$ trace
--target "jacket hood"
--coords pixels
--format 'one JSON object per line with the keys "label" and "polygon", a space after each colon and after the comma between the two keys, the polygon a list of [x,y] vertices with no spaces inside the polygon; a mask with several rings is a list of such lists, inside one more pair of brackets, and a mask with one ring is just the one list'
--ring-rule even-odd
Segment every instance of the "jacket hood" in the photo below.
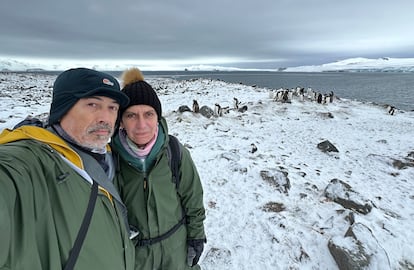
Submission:
{"label": "jacket hood", "polygon": [[10,129],[4,129],[0,136],[0,144],[5,144],[22,140],[35,140],[47,144],[74,164],[78,167],[84,169],[83,163],[79,155],[61,138],[55,134],[46,129],[40,127],[34,126],[22,126],[14,130]]}

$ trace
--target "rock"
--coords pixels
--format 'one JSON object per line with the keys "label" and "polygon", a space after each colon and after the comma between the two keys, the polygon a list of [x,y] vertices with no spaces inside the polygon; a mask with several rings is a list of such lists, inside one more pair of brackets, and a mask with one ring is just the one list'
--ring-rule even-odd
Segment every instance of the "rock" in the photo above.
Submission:
{"label": "rock", "polygon": [[382,269],[386,270],[391,269],[388,256],[384,249],[381,247],[369,228],[360,223],[355,223],[354,225],[350,226],[344,236],[345,237],[334,237],[329,240],[328,244],[328,248],[331,254],[334,258],[340,270],[363,269]]}
{"label": "rock", "polygon": [[180,113],[186,112],[190,112],[192,111],[187,105],[183,105],[179,107],[178,110]]}
{"label": "rock", "polygon": [[317,148],[321,150],[323,152],[339,152],[337,148],[330,142],[327,140],[326,140],[322,142],[317,145]]}
{"label": "rock", "polygon": [[270,171],[266,170],[262,170],[260,173],[261,178],[277,189],[279,192],[288,194],[287,193],[291,186],[290,181],[288,177],[288,172],[287,172],[282,168],[278,169],[274,169]]}
{"label": "rock", "polygon": [[393,167],[400,170],[405,169],[409,167],[414,167],[414,159],[409,155],[413,155],[410,152],[404,160],[400,160],[394,159],[392,163]]}
{"label": "rock", "polygon": [[209,107],[204,105],[204,106],[201,107],[199,113],[200,111],[200,114],[207,118],[211,118],[214,114],[214,111],[210,108]]}
{"label": "rock", "polygon": [[368,214],[372,209],[372,204],[369,200],[365,199],[358,193],[354,191],[350,185],[341,180],[337,179],[332,179],[326,188],[325,187],[324,196],[343,206],[344,208],[356,211],[363,214]]}

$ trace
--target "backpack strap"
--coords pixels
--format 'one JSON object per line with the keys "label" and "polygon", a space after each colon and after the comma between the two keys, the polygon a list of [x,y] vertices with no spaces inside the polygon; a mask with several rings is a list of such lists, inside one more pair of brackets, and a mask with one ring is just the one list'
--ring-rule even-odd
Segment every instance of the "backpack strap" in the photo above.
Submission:
{"label": "backpack strap", "polygon": [[[177,193],[178,195],[178,188],[181,180],[180,167],[182,155],[182,151],[181,146],[177,138],[173,135],[169,135],[169,143],[167,149],[168,160],[169,164],[172,174],[172,182],[176,184]],[[183,215],[180,221],[176,224],[169,230],[165,233],[157,237],[152,238],[148,239],[144,239],[136,240],[135,245],[140,247],[147,246],[157,243],[169,237],[173,234],[179,229],[181,225],[186,224],[186,214],[183,208]]]}
{"label": "backpack strap", "polygon": [[88,230],[90,223],[94,210],[98,192],[98,185],[96,181],[93,181],[93,183],[89,200],[86,212],[79,230],[77,237],[71,250],[69,254],[69,257],[64,267],[64,270],[70,270],[74,268],[82,246]]}
{"label": "backpack strap", "polygon": [[165,239],[166,239],[176,232],[181,226],[182,225],[186,223],[186,216],[184,215],[180,221],[171,228],[170,229],[170,230],[163,234],[157,237],[152,238],[148,239],[141,239],[136,241],[135,245],[140,247],[147,246],[157,243]]}
{"label": "backpack strap", "polygon": [[169,163],[173,178],[173,183],[175,183],[177,189],[177,191],[179,186],[181,178],[179,166],[180,167],[182,152],[181,146],[178,140],[175,136],[171,135],[169,135],[169,142],[167,150]]}

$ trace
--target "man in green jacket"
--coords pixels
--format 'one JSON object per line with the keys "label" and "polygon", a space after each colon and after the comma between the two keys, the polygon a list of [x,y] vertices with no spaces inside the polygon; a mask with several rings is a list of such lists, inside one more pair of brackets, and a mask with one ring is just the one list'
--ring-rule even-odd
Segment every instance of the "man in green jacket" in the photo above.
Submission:
{"label": "man in green jacket", "polygon": [[53,87],[53,95],[48,126],[44,128],[36,126],[21,126],[13,130],[6,129],[0,135],[0,269],[58,270],[66,268],[70,255],[76,254],[74,244],[83,221],[91,194],[91,186],[99,188],[89,225],[80,248],[79,256],[74,259],[74,269],[83,270],[103,270],[134,269],[134,249],[129,237],[125,215],[125,208],[113,184],[113,180],[115,169],[108,142],[114,130],[120,108],[128,104],[128,97],[120,92],[119,85],[116,79],[108,74],[84,68],[66,70],[58,76]]}
{"label": "man in green jacket", "polygon": [[130,98],[130,102],[126,109],[121,110],[121,128],[114,140],[114,146],[115,152],[119,153],[119,164],[120,168],[117,180],[122,198],[128,210],[128,218],[130,225],[137,230],[138,236],[134,238],[136,255],[135,270],[173,270],[200,269],[198,262],[202,253],[206,239],[204,230],[205,210],[203,204],[203,191],[197,170],[188,150],[181,145],[182,153],[180,164],[180,178],[178,188],[173,180],[172,171],[169,164],[168,148],[169,140],[167,124],[161,113],[161,103],[152,87],[144,81],[142,73],[137,69],[131,69],[124,72],[122,77],[124,86],[122,91]]}

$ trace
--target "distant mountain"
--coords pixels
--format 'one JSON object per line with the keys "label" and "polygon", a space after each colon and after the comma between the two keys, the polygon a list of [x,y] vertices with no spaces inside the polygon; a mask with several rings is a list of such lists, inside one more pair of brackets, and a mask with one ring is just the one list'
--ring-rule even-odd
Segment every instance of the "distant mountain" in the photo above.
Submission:
{"label": "distant mountain", "polygon": [[364,71],[365,72],[369,71],[376,72],[414,72],[414,58],[391,58],[385,57],[376,59],[360,58],[353,58],[342,60],[336,62],[319,65],[302,66],[294,67],[290,67],[283,70],[283,71],[288,72],[360,72]]}
{"label": "distant mountain", "polygon": [[37,70],[42,69],[37,66],[38,67],[34,67],[34,65],[20,61],[15,60],[11,59],[0,59],[0,71],[23,71],[32,70],[36,68]]}
{"label": "distant mountain", "polygon": [[363,72],[414,72],[414,58],[390,58],[386,57],[375,59],[371,59],[359,57],[360,58],[351,58],[330,63],[319,65],[302,66],[272,69],[243,69],[231,67],[226,67],[203,65],[197,65],[191,66],[185,69],[187,71],[267,71],[290,72]]}
{"label": "distant mountain", "polygon": [[[299,72],[365,72],[369,71],[376,72],[414,72],[414,58],[391,58],[385,57],[376,59],[360,58],[351,58],[321,65],[315,65],[291,67],[274,69],[244,69],[232,67],[227,67],[204,65],[195,65],[184,68],[178,68],[174,70],[197,71],[266,71]],[[0,71],[57,71],[64,70],[76,66],[81,66],[100,70],[117,71],[121,71],[133,65],[119,61],[111,62],[100,61],[94,62],[65,62],[63,61],[58,63],[54,62],[27,60],[18,60],[6,58],[0,58]],[[142,70],[153,70],[147,69],[142,65]]]}
{"label": "distant mountain", "polygon": [[351,58],[330,63],[319,65],[302,66],[272,69],[243,69],[231,67],[226,67],[203,65],[195,65],[185,68],[186,71],[263,71],[286,72],[414,72],[414,58],[392,58],[386,57],[375,59],[371,59],[359,57],[360,58]]}
{"label": "distant mountain", "polygon": [[185,68],[185,71],[276,71],[273,69],[245,69],[233,67],[212,66],[210,66],[212,65],[195,65]]}
{"label": "distant mountain", "polygon": [[66,61],[54,62],[56,61],[32,60],[19,60],[7,58],[0,58],[0,72],[10,71],[25,72],[53,71],[62,71],[76,66],[76,67],[80,66],[99,70],[116,71],[120,71],[125,69],[131,66],[131,64],[127,64],[114,62],[114,63],[104,61],[88,62]]}

